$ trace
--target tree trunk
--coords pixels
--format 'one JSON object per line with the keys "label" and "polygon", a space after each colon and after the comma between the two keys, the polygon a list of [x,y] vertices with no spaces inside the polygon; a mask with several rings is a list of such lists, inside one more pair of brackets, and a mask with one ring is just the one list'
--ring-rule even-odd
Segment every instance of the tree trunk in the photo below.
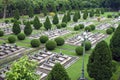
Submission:
{"label": "tree trunk", "polygon": [[7,18],[6,17],[6,10],[7,12],[6,8],[7,10],[7,5],[5,5],[4,8],[3,19]]}

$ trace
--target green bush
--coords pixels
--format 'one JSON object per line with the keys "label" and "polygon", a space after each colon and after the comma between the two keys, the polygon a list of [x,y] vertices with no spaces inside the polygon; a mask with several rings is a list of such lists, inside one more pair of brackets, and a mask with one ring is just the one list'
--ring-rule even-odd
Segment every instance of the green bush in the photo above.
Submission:
{"label": "green bush", "polygon": [[33,25],[36,30],[37,30],[41,28],[42,27],[42,23],[40,23],[39,18],[37,16],[34,18]]}
{"label": "green bush", "polygon": [[62,24],[61,22],[61,27],[65,28],[67,25],[64,21]]}
{"label": "green bush", "polygon": [[107,18],[112,18],[112,16],[113,15],[109,14],[108,13]]}
{"label": "green bush", "polygon": [[4,35],[4,31],[1,31],[0,29],[0,37]]}
{"label": "green bush", "polygon": [[40,41],[38,39],[35,39],[31,40],[31,46],[34,47],[39,47],[40,45]]}
{"label": "green bush", "polygon": [[44,27],[46,30],[51,29],[52,25],[48,16],[47,17],[44,23]]}
{"label": "green bush", "polygon": [[77,46],[79,47],[76,47],[75,51],[77,55],[82,55],[83,53],[83,47],[81,46]]}
{"label": "green bush", "polygon": [[29,36],[32,32],[33,30],[29,22],[27,22],[25,26],[24,31],[25,35]]}
{"label": "green bush", "polygon": [[79,27],[78,25],[74,27],[75,32],[76,31],[80,30],[80,25]]}
{"label": "green bush", "polygon": [[5,20],[5,23],[8,24],[9,22],[9,20]]}
{"label": "green bush", "polygon": [[48,42],[47,40],[45,47],[46,45],[46,49],[50,50],[54,50],[56,48],[57,44],[55,41],[51,40],[49,40]]}
{"label": "green bush", "polygon": [[26,36],[24,33],[19,33],[17,36],[18,39],[20,40],[24,40]]}
{"label": "green bush", "polygon": [[85,27],[85,31],[91,32],[89,31],[91,31],[91,27]]}
{"label": "green bush", "polygon": [[39,38],[39,39],[41,43],[45,43],[49,40],[48,36],[44,35]]}
{"label": "green bush", "polygon": [[106,30],[107,35],[108,34],[112,34],[113,32],[113,30],[114,29],[110,28]]}
{"label": "green bush", "polygon": [[55,39],[55,40],[57,44],[57,46],[61,46],[64,45],[64,41],[65,42],[63,38],[59,37],[58,37],[56,38]]}
{"label": "green bush", "polygon": [[81,30],[82,29],[84,28],[84,24],[79,24]]}
{"label": "green bush", "polygon": [[17,21],[16,19],[11,19],[12,24],[13,23]]}
{"label": "green bush", "polygon": [[91,30],[95,30],[95,25],[91,25],[88,27],[91,27]]}
{"label": "green bush", "polygon": [[57,24],[56,26],[58,30],[59,29],[61,28],[61,24]]}
{"label": "green bush", "polygon": [[[85,50],[87,50],[87,51],[91,49],[92,46],[90,41],[86,41],[85,44]],[[83,47],[83,42],[82,45]]]}
{"label": "green bush", "polygon": [[18,34],[22,31],[21,30],[20,26],[18,22],[14,22],[12,29],[12,32],[17,35]]}
{"label": "green bush", "polygon": [[84,12],[83,17],[84,20],[86,20],[88,16],[88,13],[86,12]]}
{"label": "green bush", "polygon": [[16,37],[14,36],[9,36],[8,38],[8,42],[11,43],[15,43],[16,39]]}
{"label": "green bush", "polygon": [[115,31],[115,27],[110,27],[113,31],[114,32]]}

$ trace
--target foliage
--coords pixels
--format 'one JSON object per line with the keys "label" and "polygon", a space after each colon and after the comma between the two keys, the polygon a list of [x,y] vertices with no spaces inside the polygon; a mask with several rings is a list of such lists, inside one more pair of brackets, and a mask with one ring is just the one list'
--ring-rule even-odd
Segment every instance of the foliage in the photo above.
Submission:
{"label": "foliage", "polygon": [[35,63],[37,62],[29,61],[31,60],[27,58],[29,57],[24,56],[26,57],[23,57],[19,60],[14,62],[11,66],[10,70],[6,73],[6,80],[40,80],[39,74],[38,76],[36,73],[35,74],[37,64]]}
{"label": "foliage", "polygon": [[14,36],[9,36],[8,38],[8,42],[11,43],[15,43],[16,39],[16,37]]}
{"label": "foliage", "polygon": [[74,30],[76,31],[80,30],[80,26],[79,25],[75,25],[77,26],[74,26]]}
{"label": "foliage", "polygon": [[31,40],[31,46],[34,47],[39,47],[40,45],[40,41],[38,39],[35,39]]}
{"label": "foliage", "polygon": [[80,29],[83,29],[84,28],[84,24],[79,24]]}
{"label": "foliage", "polygon": [[27,36],[23,33],[19,33],[17,36],[18,39],[20,40],[24,40],[26,37]]}
{"label": "foliage", "polygon": [[57,44],[56,42],[52,40],[48,40],[45,45],[46,49],[50,50],[54,50],[56,48]]}
{"label": "foliage", "polygon": [[114,33],[110,41],[110,48],[112,52],[113,59],[117,61],[120,61],[120,34],[119,36],[120,32],[120,24]]}
{"label": "foliage", "polygon": [[4,31],[0,30],[0,36],[1,38],[4,34]]}
{"label": "foliage", "polygon": [[59,37],[55,38],[55,40],[57,44],[57,46],[61,46],[64,45],[65,42],[63,38]]}
{"label": "foliage", "polygon": [[56,63],[54,67],[52,69],[48,75],[46,80],[70,80],[70,79],[66,71],[65,72],[65,68],[59,63]]}
{"label": "foliage", "polygon": [[79,17],[78,16],[78,12],[75,12],[74,17],[73,15],[73,20],[74,22],[78,22]]}
{"label": "foliage", "polygon": [[42,27],[42,23],[40,23],[39,19],[36,15],[33,22],[34,29],[35,28],[37,30],[41,28]]}
{"label": "foliage", "polygon": [[112,28],[108,28],[106,31],[107,34],[112,34],[113,33],[113,29]]}
{"label": "foliage", "polygon": [[61,28],[62,27],[64,28],[68,26],[67,25],[65,22],[62,22],[61,24]]}
{"label": "foliage", "polygon": [[82,55],[83,53],[83,47],[81,46],[77,46],[75,50],[76,54],[78,55]]}
{"label": "foliage", "polygon": [[68,22],[67,17],[67,15],[65,13],[62,20],[62,22],[67,23]]}
{"label": "foliage", "polygon": [[91,27],[91,30],[95,30],[95,25],[91,25],[88,27]]}
{"label": "foliage", "polygon": [[84,12],[83,17],[84,20],[86,20],[88,16],[88,13],[86,12]]}
{"label": "foliage", "polygon": [[52,26],[48,16],[47,17],[45,23],[44,21],[44,26],[46,30],[51,29]]}
{"label": "foliage", "polygon": [[110,80],[110,79],[112,75],[112,57],[111,52],[109,48],[109,47],[105,41],[102,41],[98,43],[90,56],[89,59],[87,66],[87,70],[90,77],[95,79],[96,80]]}
{"label": "foliage", "polygon": [[91,32],[89,31],[91,31],[91,27],[87,26],[89,27],[85,27],[85,31]]}
{"label": "foliage", "polygon": [[16,9],[14,15],[14,19],[19,20],[20,16],[19,11],[20,10]]}
{"label": "foliage", "polygon": [[56,26],[58,30],[59,29],[61,28],[61,24],[57,24]]}
{"label": "foliage", "polygon": [[108,13],[107,18],[112,18],[112,16],[113,15],[109,14]]}
{"label": "foliage", "polygon": [[59,20],[57,14],[55,14],[55,16],[53,18],[53,24],[58,24],[59,22]]}
{"label": "foliage", "polygon": [[28,36],[32,33],[33,30],[30,24],[30,22],[27,22],[25,26],[24,31],[25,35]]}
{"label": "foliage", "polygon": [[41,43],[45,43],[49,40],[48,36],[44,35],[42,35],[39,39]]}
{"label": "foliage", "polygon": [[34,11],[32,6],[30,6],[28,10],[28,15],[30,18],[34,17]]}
{"label": "foliage", "polygon": [[21,31],[20,26],[18,22],[14,22],[12,29],[12,32],[15,34],[19,34]]}

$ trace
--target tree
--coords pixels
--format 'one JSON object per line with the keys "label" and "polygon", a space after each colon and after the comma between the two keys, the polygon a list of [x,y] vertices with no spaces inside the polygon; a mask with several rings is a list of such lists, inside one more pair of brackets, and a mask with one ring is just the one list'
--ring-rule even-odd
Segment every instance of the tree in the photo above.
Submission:
{"label": "tree", "polygon": [[33,22],[34,29],[35,28],[37,30],[41,28],[42,27],[42,23],[40,23],[39,19],[36,15]]}
{"label": "tree", "polygon": [[20,10],[16,9],[14,15],[14,19],[19,20],[20,16],[19,11]]}
{"label": "tree", "polygon": [[78,12],[75,12],[74,17],[73,15],[73,20],[74,22],[78,22]]}
{"label": "tree", "polygon": [[84,12],[83,16],[83,20],[84,18],[86,20],[88,16],[88,13],[86,12]]}
{"label": "tree", "polygon": [[63,22],[67,23],[67,16],[68,15],[64,14],[62,21]]}
{"label": "tree", "polygon": [[6,74],[6,79],[9,80],[40,80],[39,74],[38,76],[36,73],[35,74],[37,64],[34,62],[29,60],[28,57],[24,56],[26,57],[23,57],[19,60],[15,62],[12,64],[10,69]]}
{"label": "tree", "polygon": [[91,10],[89,16],[92,17],[94,16],[94,10]]}
{"label": "tree", "polygon": [[24,29],[24,32],[27,36],[31,34],[33,30],[30,24],[30,22],[27,22]]}
{"label": "tree", "polygon": [[80,11],[77,11],[78,15],[78,19],[80,19],[81,18]]}
{"label": "tree", "polygon": [[59,18],[58,20],[57,12],[53,18],[53,22],[52,20],[53,24],[58,24],[59,22]]}
{"label": "tree", "polygon": [[30,6],[28,10],[28,15],[31,19],[34,15],[34,11],[32,6]]}
{"label": "tree", "polygon": [[72,20],[71,19],[70,11],[68,11],[67,14],[67,20],[68,22]]}
{"label": "tree", "polygon": [[47,10],[46,6],[44,4],[43,9],[44,16],[46,16],[48,11]]}
{"label": "tree", "polygon": [[46,80],[70,80],[70,79],[67,73],[64,68],[60,63],[56,63],[52,70],[51,71],[48,75]]}
{"label": "tree", "polygon": [[87,70],[90,77],[95,79],[96,80],[110,80],[110,79],[112,75],[112,57],[111,52],[109,48],[109,47],[105,41],[102,41],[98,43],[90,56],[89,59],[87,66]]}
{"label": "tree", "polygon": [[46,30],[51,29],[52,26],[48,16],[47,17],[45,23],[44,21],[44,26]]}
{"label": "tree", "polygon": [[12,32],[17,35],[18,34],[21,32],[20,26],[18,22],[16,22],[18,21],[14,22],[12,29]]}
{"label": "tree", "polygon": [[118,27],[119,28],[117,28],[112,37],[110,41],[110,48],[112,52],[113,59],[117,61],[120,61],[120,34],[119,36],[120,32],[120,23]]}

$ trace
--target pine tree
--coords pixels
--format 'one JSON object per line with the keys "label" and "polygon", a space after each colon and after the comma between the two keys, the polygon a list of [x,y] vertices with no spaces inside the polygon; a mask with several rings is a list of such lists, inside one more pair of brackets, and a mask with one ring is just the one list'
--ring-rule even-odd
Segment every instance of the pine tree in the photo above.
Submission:
{"label": "pine tree", "polygon": [[20,16],[19,11],[20,10],[16,9],[14,15],[14,19],[19,20]]}
{"label": "pine tree", "polygon": [[80,19],[81,18],[80,11],[77,11],[78,15],[78,19]]}
{"label": "pine tree", "polygon": [[28,15],[31,19],[34,15],[34,12],[33,7],[30,6],[28,10]]}
{"label": "pine tree", "polygon": [[36,30],[40,29],[41,26],[42,28],[42,23],[40,23],[39,19],[36,15],[33,22],[33,25]]}
{"label": "pine tree", "polygon": [[33,30],[30,24],[30,22],[27,22],[24,29],[24,33],[28,36],[32,33]]}
{"label": "pine tree", "polygon": [[78,22],[78,12],[75,12],[74,17],[73,15],[73,20],[74,22]]}
{"label": "pine tree", "polygon": [[68,11],[67,14],[67,20],[68,22],[72,20],[71,19],[70,11]]}
{"label": "pine tree", "polygon": [[63,22],[67,23],[67,16],[68,15],[64,14],[62,21]]}
{"label": "pine tree", "polygon": [[57,63],[53,68],[49,74],[48,75],[47,79],[45,80],[70,80],[70,79],[67,73],[64,68],[61,64]]}
{"label": "pine tree", "polygon": [[53,24],[58,24],[59,22],[59,21],[58,17],[57,12],[53,18],[53,22],[52,20]]}
{"label": "pine tree", "polygon": [[91,10],[89,16],[92,17],[94,16],[94,10]]}
{"label": "pine tree", "polygon": [[117,61],[120,61],[120,23],[118,27],[119,28],[117,28],[112,37],[110,41],[110,48],[112,52],[113,59]]}
{"label": "pine tree", "polygon": [[45,23],[44,21],[44,26],[46,30],[51,29],[52,26],[48,16],[47,17]]}
{"label": "pine tree", "polygon": [[17,35],[18,34],[21,32],[20,26],[18,22],[16,21],[15,21],[12,28],[12,32]]}
{"label": "pine tree", "polygon": [[96,80],[110,80],[110,79],[112,75],[112,57],[111,52],[109,48],[109,47],[105,41],[102,41],[98,43],[90,56],[89,59],[87,66],[87,70],[90,77],[95,79]]}

